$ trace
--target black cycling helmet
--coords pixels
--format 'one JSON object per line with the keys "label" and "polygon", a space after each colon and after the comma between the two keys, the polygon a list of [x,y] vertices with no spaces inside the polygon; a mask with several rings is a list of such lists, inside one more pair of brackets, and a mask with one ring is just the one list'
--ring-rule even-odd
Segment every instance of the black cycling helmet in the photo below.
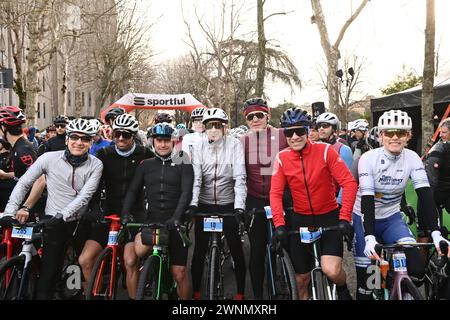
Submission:
{"label": "black cycling helmet", "polygon": [[307,112],[306,110],[301,110],[303,109],[293,107],[285,111],[282,116],[280,120],[280,124],[283,128],[295,126],[311,126],[311,117]]}
{"label": "black cycling helmet", "polygon": [[54,119],[53,123],[56,125],[57,124],[68,124],[69,122],[69,120],[67,116],[63,115],[59,115]]}
{"label": "black cycling helmet", "polygon": [[246,100],[244,104],[244,112],[243,110],[244,115],[246,115],[251,112],[256,111],[262,111],[268,113],[269,113],[269,108],[266,100],[260,97],[257,97]]}
{"label": "black cycling helmet", "polygon": [[109,123],[111,119],[113,121],[116,117],[125,113],[126,113],[124,109],[120,107],[115,107],[117,108],[113,108],[108,111],[105,116],[105,121]]}
{"label": "black cycling helmet", "polygon": [[154,124],[163,123],[161,122],[171,123],[173,120],[172,116],[166,113],[157,113],[154,118]]}

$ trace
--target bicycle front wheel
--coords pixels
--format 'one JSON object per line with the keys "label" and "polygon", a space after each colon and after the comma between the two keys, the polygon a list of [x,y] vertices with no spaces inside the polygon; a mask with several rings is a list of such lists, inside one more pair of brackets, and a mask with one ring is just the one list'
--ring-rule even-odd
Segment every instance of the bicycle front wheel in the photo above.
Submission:
{"label": "bicycle front wheel", "polygon": [[421,294],[418,289],[410,279],[403,279],[401,283],[401,299],[404,300],[424,300]]}
{"label": "bicycle front wheel", "polygon": [[[37,278],[31,267],[31,266],[24,270],[25,256],[19,255],[7,260],[0,268],[0,300],[30,300],[34,299],[34,296]],[[9,281],[7,281],[7,274],[9,274]],[[19,292],[22,284],[21,292]]]}
{"label": "bicycle front wheel", "polygon": [[116,298],[117,284],[119,264],[116,257],[113,262],[113,248],[107,247],[100,254],[95,263],[88,283],[86,300],[113,300]]}
{"label": "bicycle front wheel", "polygon": [[272,285],[268,285],[269,289],[268,295],[270,300],[298,300],[298,291],[294,268],[290,259],[285,249],[283,249],[282,254],[275,253],[274,255],[266,255],[266,266],[269,284],[273,284],[275,290],[275,294],[273,294],[273,288],[270,288]]}
{"label": "bicycle front wheel", "polygon": [[218,286],[218,280],[219,282],[218,275],[218,269],[219,265],[217,247],[213,246],[211,249],[209,257],[208,273],[207,292],[207,296],[209,300],[214,300],[218,299],[218,295],[216,291]]}
{"label": "bicycle front wheel", "polygon": [[155,256],[151,256],[147,258],[144,264],[143,269],[140,274],[137,290],[136,296],[136,300],[156,300],[160,299],[159,288],[159,277],[160,263],[159,259]]}
{"label": "bicycle front wheel", "polygon": [[324,283],[324,276],[321,270],[314,270],[313,272],[313,276],[311,280],[313,281],[312,286],[313,299],[316,300],[326,300],[325,296]]}

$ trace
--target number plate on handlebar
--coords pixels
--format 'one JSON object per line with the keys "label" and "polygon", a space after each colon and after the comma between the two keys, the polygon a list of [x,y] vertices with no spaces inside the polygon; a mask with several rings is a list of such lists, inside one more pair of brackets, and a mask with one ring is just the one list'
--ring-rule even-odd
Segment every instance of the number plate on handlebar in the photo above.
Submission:
{"label": "number plate on handlebar", "polygon": [[393,254],[392,262],[393,264],[394,271],[402,271],[406,272],[407,271],[406,264],[406,255],[403,253],[395,253],[397,254]]}
{"label": "number plate on handlebar", "polygon": [[321,229],[312,232],[308,230],[308,227],[300,227],[299,230],[300,238],[302,243],[311,243],[315,241],[321,237],[321,233],[322,233]]}
{"label": "number plate on handlebar", "polygon": [[108,245],[117,245],[118,243],[118,233],[120,232],[116,231],[111,231],[109,232],[108,241]]}
{"label": "number plate on handlebar", "polygon": [[33,227],[22,227],[24,228],[14,226],[12,230],[12,232],[11,237],[16,238],[24,239],[26,240],[30,240],[32,239]]}
{"label": "number plate on handlebar", "polygon": [[264,208],[267,220],[268,219],[272,219],[272,214],[271,207],[269,206],[265,206]]}
{"label": "number plate on handlebar", "polygon": [[204,218],[204,226],[203,230],[206,232],[222,232],[223,230],[223,218]]}

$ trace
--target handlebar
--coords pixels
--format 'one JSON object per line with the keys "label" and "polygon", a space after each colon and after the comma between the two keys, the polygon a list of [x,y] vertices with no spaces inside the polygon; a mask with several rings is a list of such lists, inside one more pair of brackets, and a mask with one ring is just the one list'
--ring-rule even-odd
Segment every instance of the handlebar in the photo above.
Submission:
{"label": "handlebar", "polygon": [[202,212],[196,212],[192,214],[192,216],[197,217],[234,217],[237,215],[233,212],[222,213],[214,212],[210,213]]}

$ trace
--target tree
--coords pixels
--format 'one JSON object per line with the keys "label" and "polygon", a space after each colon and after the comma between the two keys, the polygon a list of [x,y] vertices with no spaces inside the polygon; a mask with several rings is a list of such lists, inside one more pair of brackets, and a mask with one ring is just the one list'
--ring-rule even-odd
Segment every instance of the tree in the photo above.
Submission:
{"label": "tree", "polygon": [[404,64],[402,67],[402,72],[396,76],[394,80],[390,82],[390,84],[385,87],[380,89],[381,93],[384,95],[389,95],[395,93],[400,92],[405,90],[422,84],[422,77],[417,75],[412,69],[407,70]]}
{"label": "tree", "polygon": [[434,117],[433,102],[434,73],[435,51],[435,0],[427,0],[426,5],[426,21],[425,38],[423,79],[422,94],[422,137],[422,151],[425,153],[428,142],[433,136],[433,115]]}
{"label": "tree", "polygon": [[362,0],[362,1],[357,9],[343,25],[334,44],[331,44],[329,37],[325,19],[320,1],[321,0],[311,0],[313,15],[311,18],[311,23],[316,24],[320,35],[321,43],[327,62],[327,88],[329,100],[330,111],[336,113],[340,120],[345,123],[347,122],[346,115],[340,103],[339,92],[339,80],[336,74],[338,67],[338,62],[341,56],[340,55],[339,47],[348,28],[351,24],[358,16],[366,5],[369,0]]}
{"label": "tree", "polygon": [[285,102],[283,103],[278,105],[277,107],[273,108],[270,109],[271,117],[270,124],[271,124],[276,127],[279,127],[280,121],[280,119],[283,113],[290,108],[292,108],[299,107],[293,103],[289,102]]}

